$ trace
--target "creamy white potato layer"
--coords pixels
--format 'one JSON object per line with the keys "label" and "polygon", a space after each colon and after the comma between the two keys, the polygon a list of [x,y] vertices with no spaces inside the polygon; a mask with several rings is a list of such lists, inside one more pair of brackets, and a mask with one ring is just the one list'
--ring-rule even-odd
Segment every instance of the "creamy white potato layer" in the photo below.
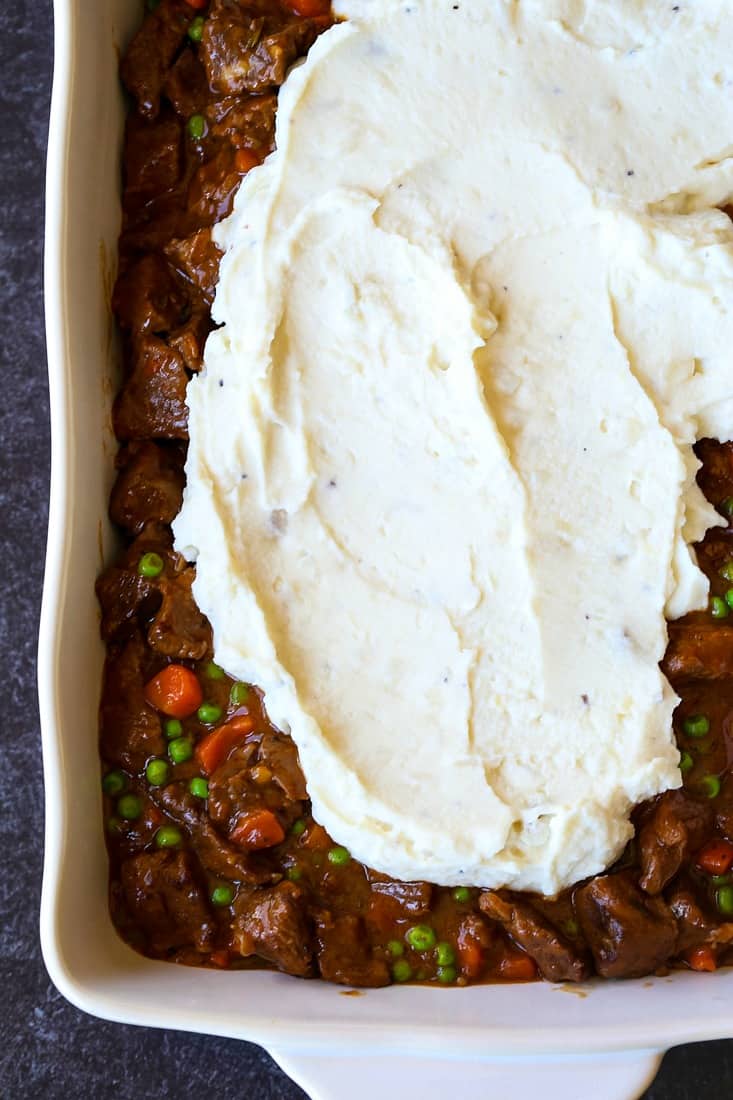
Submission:
{"label": "creamy white potato layer", "polygon": [[233,675],[263,686],[270,716],[297,741],[316,818],[360,860],[401,878],[554,891],[609,864],[627,841],[632,804],[680,782],[670,720],[676,698],[657,666],[666,646],[665,618],[705,605],[708,587],[687,546],[717,519],[695,484],[694,439],[733,434],[733,225],[715,206],[733,194],[733,21],[725,0],[680,3],[560,0],[349,0],[346,21],[323,35],[280,93],[276,154],[249,175],[216,238],[225,251],[204,372],[189,387],[191,445],[184,508],[175,525],[178,548],[197,561],[196,599],[214,625],[217,660]]}

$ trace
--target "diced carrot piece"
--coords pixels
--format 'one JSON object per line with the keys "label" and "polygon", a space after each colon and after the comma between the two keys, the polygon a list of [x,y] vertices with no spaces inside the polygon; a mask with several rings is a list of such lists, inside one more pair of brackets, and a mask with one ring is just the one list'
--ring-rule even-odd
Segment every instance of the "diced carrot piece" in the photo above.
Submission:
{"label": "diced carrot piece", "polygon": [[301,847],[311,850],[325,850],[333,846],[331,839],[324,828],[320,825],[314,822],[303,836],[300,842]]}
{"label": "diced carrot piece", "polygon": [[222,968],[228,967],[230,960],[230,952],[225,949],[210,952],[210,962],[215,966]]}
{"label": "diced carrot piece", "polygon": [[249,149],[245,148],[239,148],[235,154],[234,162],[236,171],[241,174],[246,174],[251,169],[261,163],[260,158]]}
{"label": "diced carrot piece", "polygon": [[709,945],[705,945],[689,950],[683,957],[692,970],[702,972],[711,972],[717,970],[717,959],[714,951]]}
{"label": "diced carrot piece", "polygon": [[538,974],[537,967],[534,961],[529,955],[517,952],[503,956],[498,968],[499,976],[503,979],[510,981],[528,981],[535,980]]}
{"label": "diced carrot piece", "polygon": [[242,741],[254,728],[254,720],[248,715],[235,716],[229,721],[218,727],[205,736],[197,745],[195,751],[196,758],[205,774],[210,776],[226,759],[232,750],[239,745]]}
{"label": "diced carrot piece", "polygon": [[463,976],[470,980],[474,980],[478,978],[483,968],[484,962],[483,953],[479,944],[472,940],[463,940],[459,939],[457,946],[457,954],[460,970]]}
{"label": "diced carrot piece", "polygon": [[324,15],[328,13],[330,9],[330,0],[285,0],[286,6],[296,14],[301,16],[310,18]]}
{"label": "diced carrot piece", "polygon": [[161,712],[169,716],[181,719],[190,716],[203,702],[203,694],[198,679],[192,670],[182,665],[170,664],[163,669],[144,686],[144,697],[147,702]]}
{"label": "diced carrot piece", "polygon": [[725,840],[719,838],[711,841],[698,852],[696,859],[697,865],[704,871],[711,875],[725,875],[733,866],[733,844]]}
{"label": "diced carrot piece", "polygon": [[271,847],[281,842],[285,836],[283,828],[275,814],[271,810],[264,809],[253,811],[240,817],[235,827],[230,834],[230,839],[239,846],[248,850],[257,850]]}

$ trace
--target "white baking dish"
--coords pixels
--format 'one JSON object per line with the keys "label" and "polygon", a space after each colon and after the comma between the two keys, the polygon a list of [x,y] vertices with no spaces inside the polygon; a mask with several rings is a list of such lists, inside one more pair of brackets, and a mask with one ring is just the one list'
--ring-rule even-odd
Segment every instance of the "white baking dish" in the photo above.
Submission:
{"label": "white baking dish", "polygon": [[398,1097],[495,1096],[632,1100],[652,1078],[663,1050],[684,1041],[733,1035],[733,970],[712,975],[678,973],[668,978],[563,988],[547,984],[450,990],[396,987],[347,997],[336,987],[268,972],[232,973],[197,970],[146,960],[122,944],[113,930],[107,910],[107,859],[103,841],[96,724],[102,657],[93,580],[114,541],[105,513],[114,451],[108,418],[116,371],[116,343],[108,304],[119,224],[118,171],[123,105],[116,74],[119,49],[140,17],[141,0],[56,0],[56,63],[49,143],[45,267],[48,352],[53,434],[53,466],[48,550],[39,655],[39,683],[46,783],[46,854],[41,920],[43,954],[53,982],[67,998],[85,1011],[113,1020],[245,1038],[262,1044],[316,1098]]}

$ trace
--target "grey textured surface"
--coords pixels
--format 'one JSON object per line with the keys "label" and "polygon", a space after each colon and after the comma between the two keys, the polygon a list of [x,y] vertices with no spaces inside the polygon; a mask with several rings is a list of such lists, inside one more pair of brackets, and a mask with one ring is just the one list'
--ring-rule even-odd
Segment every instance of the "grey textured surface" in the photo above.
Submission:
{"label": "grey textured surface", "polygon": [[[2,725],[3,760],[0,897],[0,1097],[16,1100],[87,1100],[215,1096],[220,1100],[295,1100],[303,1095],[258,1048],[240,1042],[112,1025],[86,1016],[65,1002],[49,983],[40,955],[37,926],[42,856],[43,802],[34,659],[44,551],[49,454],[41,279],[44,157],[51,67],[51,13],[49,0],[4,0],[0,54],[4,135],[0,147],[0,294],[4,323],[0,349],[5,394],[0,405],[0,531],[4,577],[0,624],[2,682],[6,685]],[[707,1100],[733,1097],[733,1041],[684,1047],[670,1053],[646,1100]]]}

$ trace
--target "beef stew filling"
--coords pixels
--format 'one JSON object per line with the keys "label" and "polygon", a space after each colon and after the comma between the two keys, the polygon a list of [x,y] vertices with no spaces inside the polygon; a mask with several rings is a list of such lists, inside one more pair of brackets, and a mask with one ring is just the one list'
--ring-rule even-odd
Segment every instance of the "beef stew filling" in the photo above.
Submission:
{"label": "beef stew filling", "polygon": [[292,7],[272,0],[214,0],[205,6],[162,0],[148,9],[122,63],[122,78],[131,98],[124,148],[123,222],[113,306],[123,338],[125,376],[112,413],[120,448],[109,513],[126,540],[125,549],[96,582],[107,654],[99,719],[112,917],[123,939],[146,955],[188,964],[234,968],[273,966],[293,975],[367,987],[410,981],[448,985],[519,980],[581,981],[591,976],[634,977],[680,967],[711,971],[733,961],[733,445],[702,440],[700,486],[729,524],[709,532],[696,551],[711,584],[710,608],[672,623],[663,669],[682,700],[674,716],[684,786],[635,809],[636,835],[615,867],[552,898],[392,880],[361,865],[313,819],[295,744],[270,724],[257,686],[232,681],[213,661],[211,630],[191,596],[194,571],[173,549],[170,525],[181,504],[187,431],[186,382],[202,364],[219,259],[210,228],[229,213],[239,183],[273,148],[277,91],[289,68],[333,21],[323,0],[293,0]]}

